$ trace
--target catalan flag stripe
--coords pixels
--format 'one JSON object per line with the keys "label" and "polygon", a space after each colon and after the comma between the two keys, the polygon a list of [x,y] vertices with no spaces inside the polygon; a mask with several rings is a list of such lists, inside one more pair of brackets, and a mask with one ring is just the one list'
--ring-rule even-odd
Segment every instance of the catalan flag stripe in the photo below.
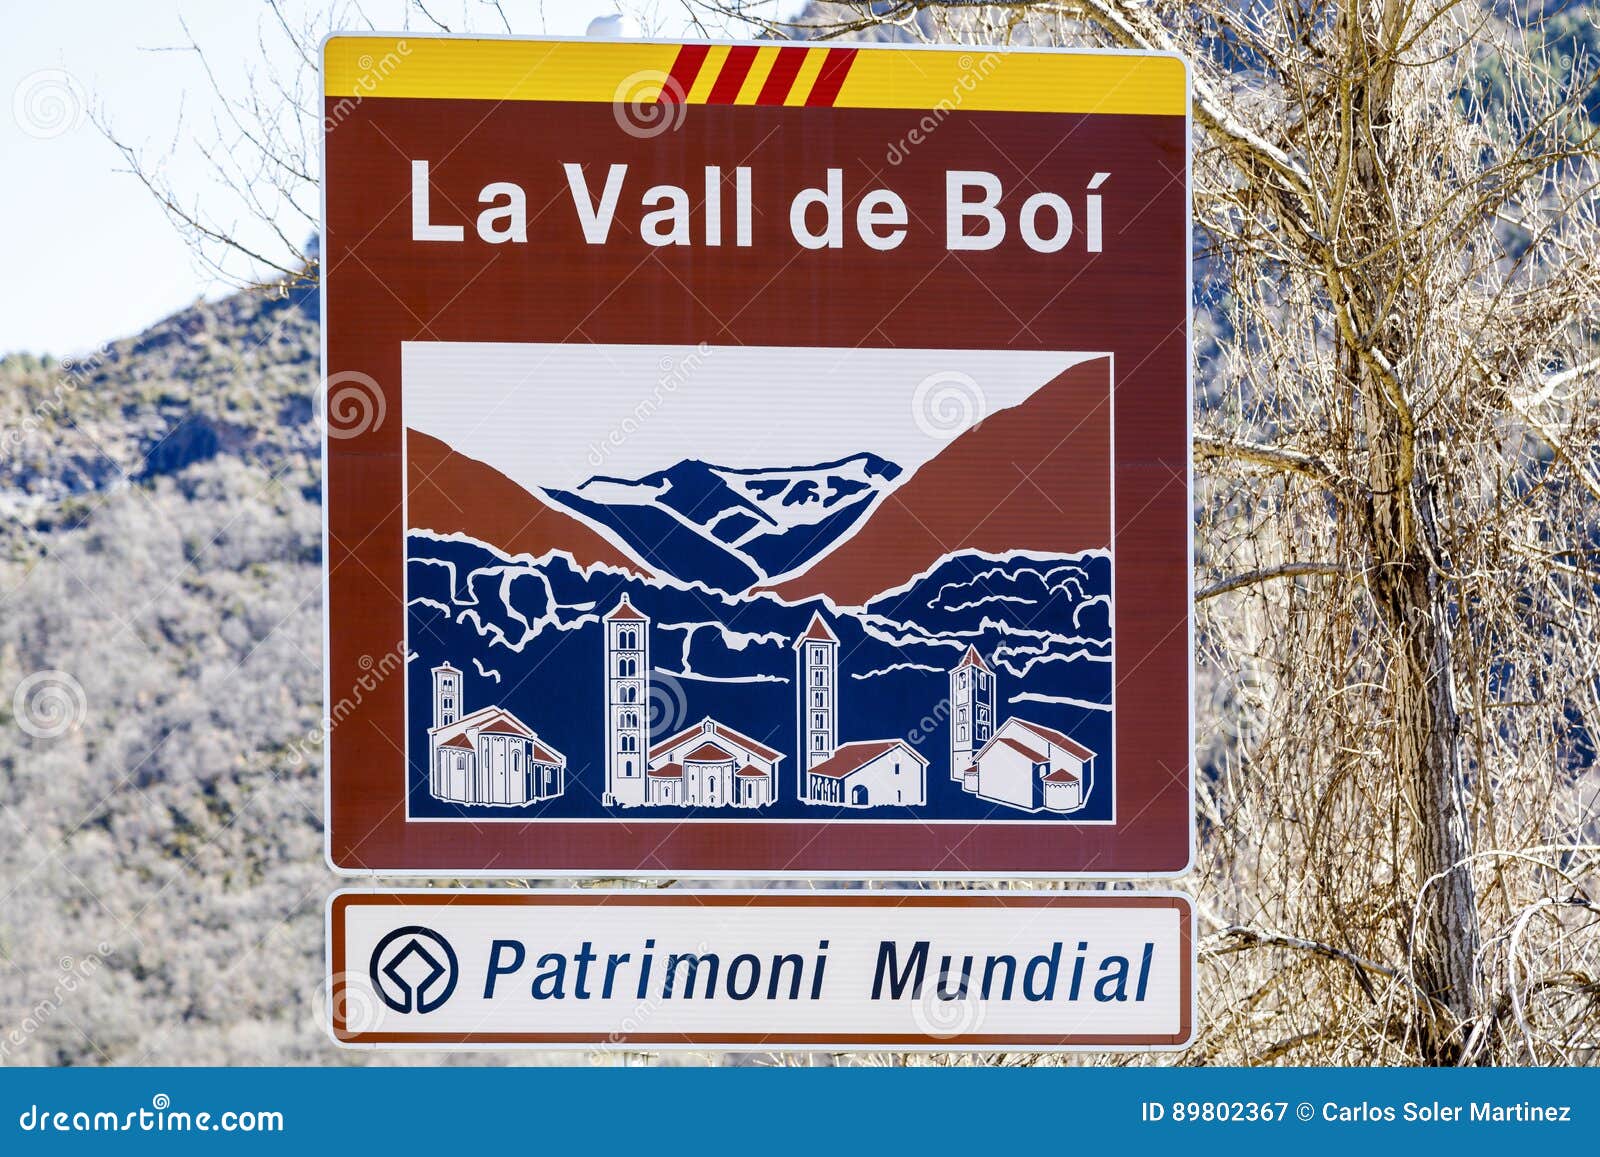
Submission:
{"label": "catalan flag stripe", "polygon": [[739,45],[731,48],[727,58],[707,100],[707,104],[733,104],[736,97],[751,66],[754,62],[758,51],[755,46]]}
{"label": "catalan flag stripe", "polygon": [[784,103],[807,55],[807,49],[786,47],[779,50],[778,56],[756,101],[759,105],[780,105]]}
{"label": "catalan flag stripe", "polygon": [[710,50],[709,45],[689,44],[682,47],[674,60],[668,81],[664,86],[660,99],[664,103],[674,104],[687,102],[689,93],[693,90],[695,80]]}
{"label": "catalan flag stripe", "polygon": [[857,53],[855,49],[830,49],[827,57],[806,101],[807,107],[823,107],[832,106],[854,62]]}
{"label": "catalan flag stripe", "polygon": [[734,103],[747,106],[755,104],[758,96],[763,87],[778,56],[779,49],[773,47],[763,47],[759,51],[741,86]]}
{"label": "catalan flag stripe", "polygon": [[807,97],[827,56],[827,48],[811,48],[804,50],[805,54],[789,93],[784,100],[785,105],[791,107],[803,107]]}
{"label": "catalan flag stripe", "polygon": [[715,84],[730,50],[727,45],[713,45],[710,50],[693,86],[688,95],[687,104],[705,104],[712,89]]}

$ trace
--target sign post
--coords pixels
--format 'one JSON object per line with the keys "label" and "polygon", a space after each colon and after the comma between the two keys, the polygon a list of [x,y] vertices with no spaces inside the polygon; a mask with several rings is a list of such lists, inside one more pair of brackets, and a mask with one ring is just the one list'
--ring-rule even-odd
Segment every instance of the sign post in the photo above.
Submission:
{"label": "sign post", "polygon": [[1170,876],[1188,868],[1192,822],[1187,79],[1181,61],[1164,56],[1007,50],[334,36],[324,44],[329,860],[341,872],[958,878]]}

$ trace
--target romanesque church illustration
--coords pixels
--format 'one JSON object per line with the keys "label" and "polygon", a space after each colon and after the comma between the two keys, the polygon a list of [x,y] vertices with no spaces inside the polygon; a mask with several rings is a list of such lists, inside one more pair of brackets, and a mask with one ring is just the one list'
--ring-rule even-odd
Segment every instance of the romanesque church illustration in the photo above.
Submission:
{"label": "romanesque church illustration", "polygon": [[959,783],[974,762],[974,756],[988,741],[995,731],[996,677],[973,646],[969,645],[962,659],[949,673],[949,687],[951,742],[950,776]]}
{"label": "romanesque church illustration", "polygon": [[776,769],[781,753],[709,717],[651,747],[649,729],[650,670],[649,651],[650,618],[634,608],[626,595],[604,618],[606,702],[606,784],[602,802],[609,807],[663,806],[756,809],[777,799]]}
{"label": "romanesque church illustration", "polygon": [[799,752],[799,798],[806,803],[838,807],[921,806],[926,802],[926,760],[902,737],[838,743],[838,638],[818,613],[814,613],[806,631],[795,640]]}
{"label": "romanesque church illustration", "polygon": [[[652,745],[650,731],[650,619],[625,596],[603,617],[605,656],[605,789],[601,800],[606,807],[688,807],[700,809],[761,809],[779,799],[778,770],[785,754],[709,715]],[[1083,807],[1091,790],[1095,753],[1062,732],[1018,717],[997,719],[997,674],[972,645],[948,673],[951,779],[980,799],[1024,812],[1070,813]],[[840,741],[839,638],[820,613],[813,613],[807,629],[795,639],[796,798],[803,804],[826,808],[925,807],[928,760],[904,737]],[[508,713],[491,707],[455,723],[451,710],[459,697],[459,672],[436,668],[435,718],[451,720],[434,743],[448,761],[451,742],[471,757],[484,736],[526,736],[526,755],[511,755],[552,771],[559,793],[565,762]],[[493,775],[473,790],[497,797],[509,790]],[[436,756],[435,779],[459,772]],[[454,738],[469,726],[479,729],[469,740]],[[528,793],[546,780],[528,779]]]}
{"label": "romanesque church illustration", "polygon": [[1095,753],[1055,729],[1014,717],[996,727],[996,675],[972,646],[950,673],[951,731],[951,775],[968,792],[990,802],[1025,811],[1072,812],[1084,807],[1090,787]]}
{"label": "romanesque church illustration", "polygon": [[646,804],[713,807],[758,808],[775,800],[776,764],[784,757],[778,752],[708,717],[651,748],[647,774],[648,782]]}
{"label": "romanesque church illustration", "polygon": [[[624,808],[658,806],[759,809],[779,799],[778,768],[785,754],[710,716],[652,745],[649,733],[650,672],[649,643],[650,620],[625,595],[604,618],[606,766],[604,806]],[[926,801],[926,760],[903,738],[838,743],[838,638],[819,614],[814,614],[807,630],[795,640],[798,798],[803,803],[834,807],[922,806]]]}
{"label": "romanesque church illustration", "polygon": [[[814,613],[808,628],[793,644],[797,657],[797,735],[799,739],[802,789],[806,783],[809,770],[830,758],[837,744],[837,666],[838,638],[818,614]],[[800,794],[804,799],[808,793],[803,789]]]}
{"label": "romanesque church illustration", "polygon": [[647,802],[645,767],[649,742],[648,703],[649,655],[649,619],[630,605],[626,596],[603,620],[606,652],[605,661],[606,806],[640,806]]}
{"label": "romanesque church illustration", "polygon": [[446,662],[433,668],[433,725],[429,730],[429,784],[432,795],[439,800],[477,806],[523,806],[562,795],[566,784],[566,756],[540,740],[536,733],[509,710],[491,705],[463,715],[462,672]]}

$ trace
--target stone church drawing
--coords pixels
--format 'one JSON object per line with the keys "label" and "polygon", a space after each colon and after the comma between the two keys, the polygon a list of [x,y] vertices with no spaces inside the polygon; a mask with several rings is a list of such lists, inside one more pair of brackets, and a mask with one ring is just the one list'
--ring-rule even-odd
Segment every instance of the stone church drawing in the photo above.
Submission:
{"label": "stone church drawing", "polygon": [[604,617],[605,647],[605,696],[606,772],[604,801],[606,806],[629,807],[645,805],[648,801],[645,772],[649,741],[649,619],[633,607],[625,594],[618,605]]}
{"label": "stone church drawing", "polygon": [[774,801],[777,764],[783,757],[780,753],[708,717],[696,725],[680,732],[651,748],[647,774],[648,783],[646,804],[672,806],[758,808]]}
{"label": "stone church drawing", "polygon": [[964,777],[964,788],[985,800],[1028,811],[1072,812],[1082,807],[1086,801],[1095,753],[1055,729],[1014,717],[1007,720],[975,758]]}
{"label": "stone church drawing", "polygon": [[1055,729],[1014,717],[996,727],[996,675],[971,645],[961,660],[950,672],[951,730],[951,773],[965,791],[987,801],[1030,812],[1066,813],[1081,809],[1087,801],[1096,753]]}
{"label": "stone church drawing", "polygon": [[525,806],[562,795],[566,785],[566,756],[540,740],[532,729],[508,709],[492,705],[464,714],[462,671],[446,663],[433,668],[433,725],[429,730],[429,787],[433,796],[442,801],[479,806]]}
{"label": "stone church drawing", "polygon": [[[838,638],[817,613],[813,613],[808,629],[793,644],[797,657],[796,681],[798,714],[797,731],[800,741],[799,764],[803,787],[810,769],[831,758],[837,745],[837,712]],[[801,797],[806,799],[807,793],[802,789]]]}
{"label": "stone church drawing", "polygon": [[758,809],[777,799],[777,766],[783,754],[710,717],[654,745],[650,745],[649,722],[650,698],[649,619],[624,596],[604,618],[605,676],[606,779],[602,803],[608,807],[672,806],[677,807]]}
{"label": "stone church drawing", "polygon": [[806,631],[795,640],[798,756],[798,796],[802,802],[821,806],[853,808],[888,806],[914,807],[926,804],[926,760],[904,739],[894,738],[839,742],[838,658],[839,639],[819,613],[814,612]]}
{"label": "stone church drawing", "polygon": [[915,807],[925,805],[927,761],[903,739],[850,742],[842,745],[828,758],[814,765],[803,774],[803,798],[806,802],[853,808],[884,806]]}
{"label": "stone church drawing", "polygon": [[[650,619],[624,595],[604,618],[604,806],[760,810],[779,799],[779,767],[787,755],[711,716],[651,744]],[[948,674],[951,775],[965,792],[991,803],[1026,812],[1072,813],[1084,807],[1092,787],[1096,752],[1060,731],[1019,717],[996,720],[997,675],[971,645]],[[835,809],[927,806],[927,759],[906,739],[897,737],[840,741],[839,637],[820,613],[814,613],[806,630],[795,638],[796,799],[807,806]],[[433,668],[433,726],[429,728],[429,791],[438,800],[473,806],[522,807],[561,796],[567,787],[567,758],[507,708],[496,705],[465,711],[462,671],[445,662]]]}

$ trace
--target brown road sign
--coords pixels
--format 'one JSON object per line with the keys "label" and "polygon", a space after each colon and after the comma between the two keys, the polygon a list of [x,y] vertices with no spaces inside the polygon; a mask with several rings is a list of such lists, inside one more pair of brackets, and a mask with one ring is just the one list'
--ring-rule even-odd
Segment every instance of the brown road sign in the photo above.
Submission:
{"label": "brown road sign", "polygon": [[1173,875],[1189,865],[1192,823],[1187,74],[1176,58],[1134,54],[789,45],[336,36],[324,45],[328,857],[338,870],[433,873],[1018,877]]}

